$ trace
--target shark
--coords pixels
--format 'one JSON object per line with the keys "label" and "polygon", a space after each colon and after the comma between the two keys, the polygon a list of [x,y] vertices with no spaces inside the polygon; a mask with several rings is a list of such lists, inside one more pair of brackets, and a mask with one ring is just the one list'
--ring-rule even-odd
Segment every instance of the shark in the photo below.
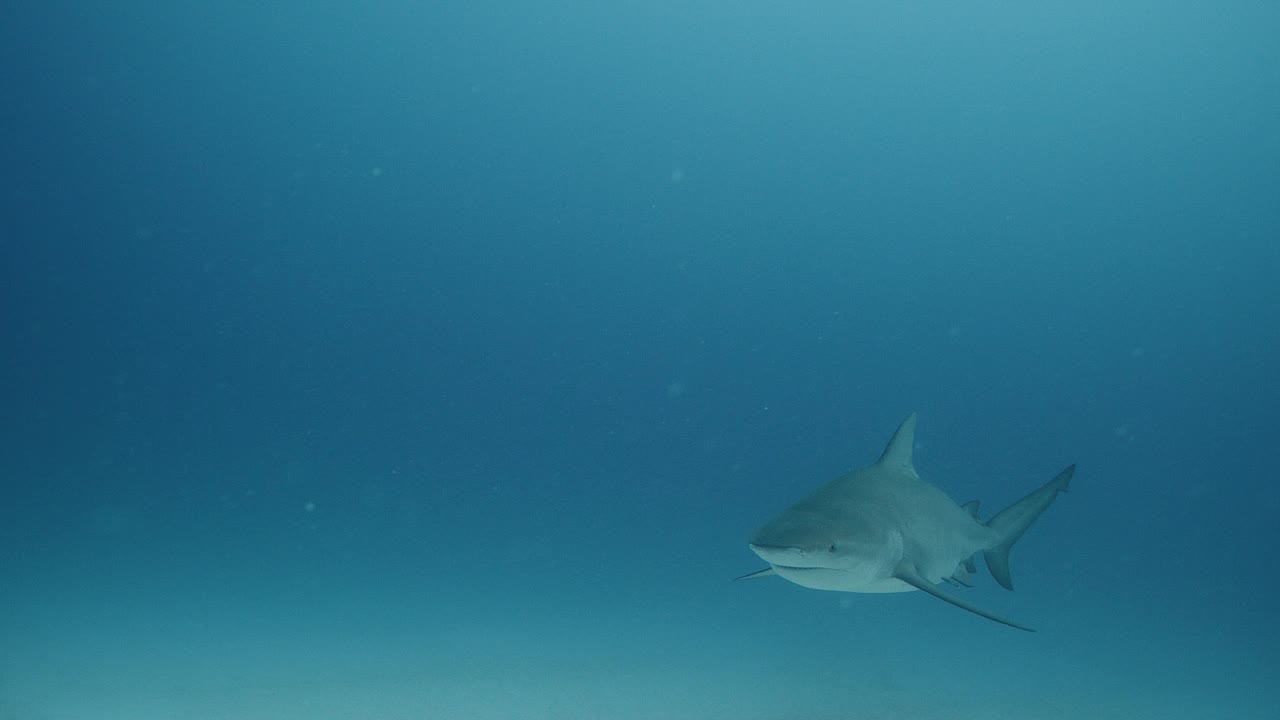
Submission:
{"label": "shark", "polygon": [[1017,629],[1034,632],[1034,628],[983,609],[940,586],[972,587],[976,556],[981,553],[992,576],[1003,588],[1014,590],[1009,567],[1009,551],[1029,527],[1069,487],[1076,465],[1069,465],[1054,478],[984,522],[978,518],[979,501],[958,504],[937,487],[922,480],[913,465],[914,436],[918,417],[913,412],[901,423],[876,463],[832,480],[765,523],[750,539],[749,548],[769,566],[737,579],[777,576],[806,588],[861,593],[894,593],[920,591],[977,615]]}

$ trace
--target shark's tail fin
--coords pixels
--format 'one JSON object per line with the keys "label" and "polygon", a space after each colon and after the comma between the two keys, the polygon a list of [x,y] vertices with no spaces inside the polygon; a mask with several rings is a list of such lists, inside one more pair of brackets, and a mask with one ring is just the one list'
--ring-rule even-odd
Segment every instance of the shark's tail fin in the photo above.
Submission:
{"label": "shark's tail fin", "polygon": [[1067,491],[1075,469],[1075,464],[1068,466],[1052,480],[991,518],[986,524],[998,533],[998,543],[984,551],[986,562],[993,577],[1003,586],[1009,590],[1013,589],[1009,568],[1009,551],[1035,519],[1055,500],[1058,493]]}

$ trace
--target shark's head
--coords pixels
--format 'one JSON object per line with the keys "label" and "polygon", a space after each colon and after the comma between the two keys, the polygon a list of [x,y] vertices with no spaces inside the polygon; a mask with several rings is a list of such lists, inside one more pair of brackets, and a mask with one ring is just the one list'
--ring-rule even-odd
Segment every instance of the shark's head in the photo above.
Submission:
{"label": "shark's head", "polygon": [[802,503],[781,513],[758,530],[750,539],[750,548],[762,559],[778,570],[832,570],[844,573],[880,572],[891,559],[886,557],[886,549],[896,544],[884,524],[857,513],[832,512],[832,507],[812,506]]}

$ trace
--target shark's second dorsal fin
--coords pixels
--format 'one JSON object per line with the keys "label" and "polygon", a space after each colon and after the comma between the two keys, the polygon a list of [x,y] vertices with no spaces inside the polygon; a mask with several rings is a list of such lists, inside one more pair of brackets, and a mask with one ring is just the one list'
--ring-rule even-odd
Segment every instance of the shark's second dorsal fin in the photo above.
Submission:
{"label": "shark's second dorsal fin", "polygon": [[913,412],[902,422],[882,454],[877,464],[899,466],[914,472],[912,457],[914,442],[914,433],[916,425],[916,413]]}

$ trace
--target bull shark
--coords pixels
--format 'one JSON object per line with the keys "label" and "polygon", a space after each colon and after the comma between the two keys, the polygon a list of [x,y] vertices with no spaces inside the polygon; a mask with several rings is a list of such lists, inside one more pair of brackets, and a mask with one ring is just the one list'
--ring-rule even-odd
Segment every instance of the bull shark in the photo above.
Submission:
{"label": "bull shark", "polygon": [[807,588],[862,593],[888,593],[921,591],[983,617],[1018,629],[1035,632],[1032,628],[983,609],[938,587],[938,583],[972,587],[971,574],[977,571],[973,558],[981,552],[993,577],[1007,590],[1013,590],[1009,567],[1009,550],[1059,494],[1067,491],[1076,466],[1070,464],[1053,479],[983,523],[978,517],[978,501],[958,505],[939,489],[920,478],[912,463],[916,416],[913,412],[902,422],[876,463],[835,479],[783,511],[754,533],[748,547],[770,566],[737,579],[745,579],[775,575]]}

